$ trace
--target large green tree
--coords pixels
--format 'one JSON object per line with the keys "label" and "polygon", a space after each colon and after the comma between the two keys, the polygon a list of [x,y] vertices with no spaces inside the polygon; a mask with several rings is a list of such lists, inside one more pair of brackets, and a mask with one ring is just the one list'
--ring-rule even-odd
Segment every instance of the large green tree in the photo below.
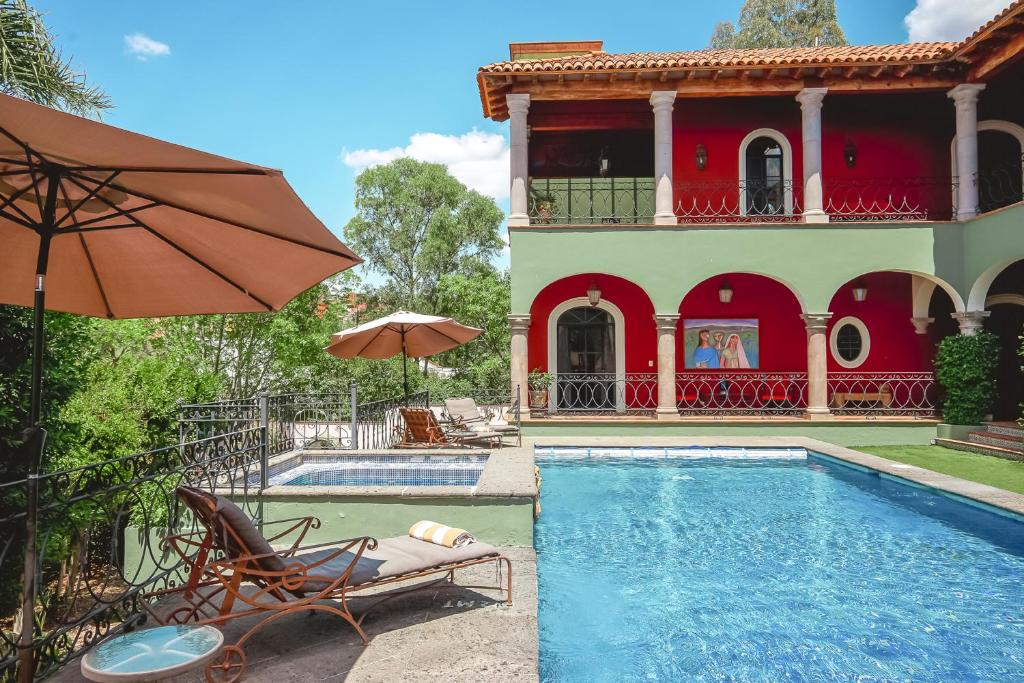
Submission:
{"label": "large green tree", "polygon": [[504,245],[498,230],[504,216],[493,200],[467,188],[447,172],[443,165],[401,158],[389,163],[364,170],[356,179],[355,206],[358,214],[349,221],[344,230],[346,242],[366,259],[366,268],[386,277],[380,296],[393,306],[430,314],[436,310],[438,282],[444,274],[467,273],[492,260]]}
{"label": "large green tree", "polygon": [[842,46],[848,43],[838,22],[834,0],[745,0],[739,16],[738,29],[729,21],[723,21],[716,25],[710,41],[710,47],[715,49],[734,48],[771,48],[829,46]]}

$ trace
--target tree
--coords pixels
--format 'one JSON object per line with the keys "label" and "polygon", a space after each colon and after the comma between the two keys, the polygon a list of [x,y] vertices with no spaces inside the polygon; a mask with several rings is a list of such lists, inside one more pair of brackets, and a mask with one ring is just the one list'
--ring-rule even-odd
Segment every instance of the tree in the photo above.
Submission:
{"label": "tree", "polygon": [[24,0],[0,0],[0,90],[7,94],[24,98],[37,103],[83,115],[89,115],[111,106],[109,99],[98,87],[88,85],[84,76],[73,69],[70,62],[63,57],[40,15]]}
{"label": "tree", "polygon": [[746,0],[741,10],[738,32],[729,21],[717,23],[711,38],[710,48],[773,48],[825,46],[842,46],[848,43],[838,22],[834,0]]}
{"label": "tree", "polygon": [[504,245],[498,230],[504,216],[492,200],[468,189],[448,173],[443,165],[402,158],[389,163],[364,170],[356,179],[355,205],[358,213],[345,227],[345,240],[357,252],[366,257],[368,269],[387,277],[380,295],[392,306],[428,313],[436,311],[437,285],[443,274],[466,273],[489,262]]}

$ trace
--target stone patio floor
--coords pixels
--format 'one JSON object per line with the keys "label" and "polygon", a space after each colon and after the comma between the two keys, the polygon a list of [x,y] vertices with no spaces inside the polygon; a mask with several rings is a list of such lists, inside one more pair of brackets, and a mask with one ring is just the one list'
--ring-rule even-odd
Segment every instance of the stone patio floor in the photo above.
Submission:
{"label": "stone patio floor", "polygon": [[[457,587],[426,590],[399,597],[375,609],[363,624],[371,643],[364,647],[352,628],[346,622],[325,613],[301,613],[277,620],[252,637],[245,646],[247,665],[242,681],[248,683],[282,683],[296,681],[400,682],[417,681],[475,682],[480,680],[529,682],[538,681],[537,591],[535,555],[531,547],[502,548],[513,564],[513,606],[505,606],[497,589],[463,587],[468,585],[497,586],[494,565],[484,565],[461,570],[456,575]],[[77,659],[50,679],[62,683],[83,682]],[[225,629],[225,643],[233,643],[254,621],[250,618],[230,623]],[[202,669],[169,680],[179,683],[195,683],[203,680]],[[354,614],[360,614],[360,598],[351,601]]]}

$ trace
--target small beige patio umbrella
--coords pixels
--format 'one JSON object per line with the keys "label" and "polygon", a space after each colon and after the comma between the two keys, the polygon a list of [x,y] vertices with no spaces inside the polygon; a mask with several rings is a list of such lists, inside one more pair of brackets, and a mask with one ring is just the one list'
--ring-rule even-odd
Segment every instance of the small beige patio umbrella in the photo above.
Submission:
{"label": "small beige patio umbrella", "polygon": [[470,341],[480,335],[484,330],[463,325],[450,318],[400,311],[392,314],[334,334],[331,342],[325,351],[340,358],[355,358],[384,359],[403,353],[403,392],[408,396],[408,379],[406,363],[408,356],[426,357],[455,348]]}

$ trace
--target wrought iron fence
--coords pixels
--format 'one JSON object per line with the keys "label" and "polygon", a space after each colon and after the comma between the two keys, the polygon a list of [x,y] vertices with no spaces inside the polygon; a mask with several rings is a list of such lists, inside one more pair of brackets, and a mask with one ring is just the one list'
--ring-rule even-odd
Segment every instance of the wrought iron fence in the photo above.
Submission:
{"label": "wrought iron fence", "polygon": [[427,390],[402,397],[385,399],[362,404],[357,407],[358,419],[357,442],[353,447],[365,449],[386,449],[393,448],[401,441],[404,425],[399,409],[403,407],[413,407],[430,408],[430,396]]}
{"label": "wrought iron fence", "polygon": [[807,373],[737,372],[732,370],[716,372],[693,372],[677,373],[675,385],[677,407],[681,415],[713,416],[718,415],[795,415],[803,413],[807,405]]}
{"label": "wrought iron fence", "polygon": [[681,223],[781,222],[792,222],[800,220],[800,202],[794,183],[790,180],[774,183],[739,180],[711,180],[696,182],[683,182],[676,187],[678,200],[675,213]]}
{"label": "wrought iron fence", "polygon": [[934,417],[938,412],[938,389],[932,372],[833,372],[828,374],[829,409],[835,414],[848,415],[899,415],[923,417]]}
{"label": "wrought iron fence", "polygon": [[615,373],[558,373],[555,378],[548,396],[548,403],[546,407],[531,405],[531,415],[541,417],[548,413],[575,414],[652,414],[657,408],[657,375],[653,373],[628,373],[620,376]]}
{"label": "wrought iron fence", "polygon": [[269,453],[273,455],[293,450],[338,449],[349,449],[357,447],[352,437],[356,430],[353,420],[357,397],[354,384],[349,394],[335,393],[319,393],[315,394],[295,393],[266,396],[259,399],[266,402],[265,409]]}
{"label": "wrought iron fence", "polygon": [[[105,636],[136,627],[146,620],[147,594],[182,581],[182,565],[160,542],[168,532],[196,530],[196,525],[174,494],[176,486],[187,485],[229,495],[254,518],[262,519],[258,486],[261,463],[265,456],[263,430],[257,427],[234,431],[69,470],[53,472],[0,484],[3,515],[0,522],[0,572],[5,600],[0,638],[0,678],[13,681],[21,654],[21,667],[32,666],[36,677],[43,678]],[[31,612],[17,617],[10,592],[20,577],[34,606]],[[34,549],[34,560],[29,556],[33,580],[26,583],[22,574],[27,548]],[[37,521],[32,531],[27,523],[31,517]],[[18,647],[19,635],[28,646]]]}
{"label": "wrought iron fence", "polygon": [[655,209],[655,181],[653,177],[622,178],[530,178],[529,213],[531,224],[652,224]]}
{"label": "wrought iron fence", "polygon": [[983,213],[1024,201],[1024,157],[1020,162],[997,168],[985,169],[979,172],[977,179],[978,190],[979,212]]}
{"label": "wrought iron fence", "polygon": [[824,179],[824,210],[829,216],[830,221],[899,221],[948,220],[954,212],[952,208],[955,195],[955,182],[946,177],[932,178],[893,177],[888,178]]}
{"label": "wrought iron fence", "polygon": [[178,408],[179,442],[183,443],[221,434],[239,431],[259,426],[260,418],[260,405],[256,398],[214,401],[200,404],[180,404]]}

